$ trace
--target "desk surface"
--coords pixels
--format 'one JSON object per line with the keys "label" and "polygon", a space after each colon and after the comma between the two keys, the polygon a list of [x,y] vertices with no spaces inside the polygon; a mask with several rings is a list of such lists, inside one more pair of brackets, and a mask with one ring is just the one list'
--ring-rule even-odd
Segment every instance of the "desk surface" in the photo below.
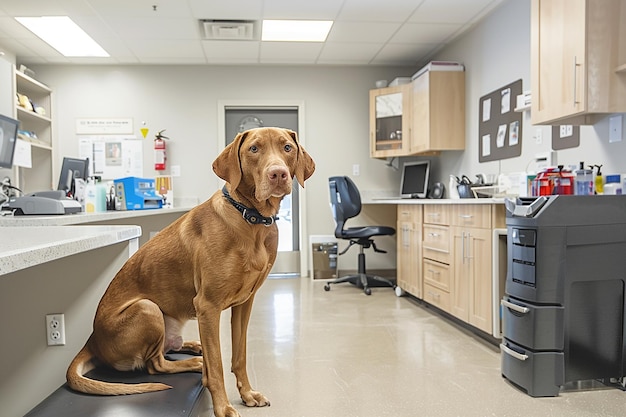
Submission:
{"label": "desk surface", "polygon": [[388,204],[392,205],[409,204],[425,205],[428,204],[466,204],[470,205],[483,204],[504,204],[504,198],[477,198],[455,199],[416,199],[388,198],[382,197],[380,198],[370,198],[362,199],[362,204]]}
{"label": "desk surface", "polygon": [[87,213],[83,212],[74,214],[39,216],[16,216],[10,215],[4,216],[0,216],[0,227],[22,226],[52,226],[73,225],[117,220],[171,214],[188,212],[191,208],[189,207],[177,207],[171,208],[143,210],[123,211],[110,211],[98,213]]}
{"label": "desk surface", "polygon": [[137,226],[59,226],[37,227],[9,227],[0,228],[0,276],[36,265],[68,256],[141,237],[141,227]]}

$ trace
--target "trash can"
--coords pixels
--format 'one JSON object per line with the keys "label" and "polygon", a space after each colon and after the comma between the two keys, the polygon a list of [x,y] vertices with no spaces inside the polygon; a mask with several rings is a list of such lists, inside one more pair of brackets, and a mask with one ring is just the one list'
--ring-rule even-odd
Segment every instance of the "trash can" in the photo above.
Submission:
{"label": "trash can", "polygon": [[320,243],[312,243],[313,265],[313,279],[332,279],[337,278],[337,242],[324,242]]}

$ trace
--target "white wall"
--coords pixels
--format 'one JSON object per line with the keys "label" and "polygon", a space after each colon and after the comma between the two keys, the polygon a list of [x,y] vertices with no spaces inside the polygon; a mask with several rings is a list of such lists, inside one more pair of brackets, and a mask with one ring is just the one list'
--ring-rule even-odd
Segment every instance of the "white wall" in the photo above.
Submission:
{"label": "white wall", "polygon": [[[551,150],[551,127],[530,125],[530,112],[524,114],[522,156],[495,162],[478,163],[478,123],[479,111],[478,106],[480,97],[521,78],[524,90],[530,90],[530,0],[507,0],[483,21],[456,42],[438,54],[436,58],[443,60],[456,60],[464,63],[466,67],[466,151],[446,153],[440,157],[442,180],[447,184],[447,174],[466,174],[472,178],[478,173],[491,173],[525,171],[527,166],[537,153]],[[593,126],[581,126],[581,147],[556,152],[558,163],[566,165],[577,165],[579,161],[596,164],[604,164],[603,173],[626,173],[626,145],[625,141],[608,144],[608,117]],[[536,128],[542,131],[543,143],[538,145],[534,139]]]}

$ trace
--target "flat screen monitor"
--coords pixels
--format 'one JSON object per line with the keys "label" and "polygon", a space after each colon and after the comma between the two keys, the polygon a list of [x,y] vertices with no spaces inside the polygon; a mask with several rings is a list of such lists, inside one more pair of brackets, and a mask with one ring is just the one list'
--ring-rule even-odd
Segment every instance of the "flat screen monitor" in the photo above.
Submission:
{"label": "flat screen monitor", "polygon": [[403,164],[402,172],[400,193],[402,198],[426,198],[428,190],[429,176],[430,161],[421,161],[417,162],[411,162]]}
{"label": "flat screen monitor", "polygon": [[86,180],[89,174],[89,159],[80,159],[64,157],[60,174],[59,183],[57,189],[71,192],[73,193],[74,189],[74,179],[79,178]]}
{"label": "flat screen monitor", "polygon": [[3,115],[0,115],[0,168],[12,168],[15,149],[17,141],[17,134],[19,125],[19,121]]}

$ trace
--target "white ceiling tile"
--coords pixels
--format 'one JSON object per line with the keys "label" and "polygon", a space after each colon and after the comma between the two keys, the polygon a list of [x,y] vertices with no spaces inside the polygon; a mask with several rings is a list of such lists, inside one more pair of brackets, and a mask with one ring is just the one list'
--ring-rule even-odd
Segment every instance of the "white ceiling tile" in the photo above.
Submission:
{"label": "white ceiling tile", "polygon": [[431,51],[436,49],[437,45],[427,44],[388,44],[381,50],[373,60],[372,63],[390,65],[417,65],[418,60],[412,57],[426,55]]}
{"label": "white ceiling tile", "polygon": [[210,63],[226,63],[230,62],[245,63],[258,63],[260,51],[260,41],[203,41],[202,43],[207,62]]}
{"label": "white ceiling tile", "polygon": [[451,23],[464,24],[470,19],[479,14],[485,7],[494,2],[493,0],[425,0],[410,18],[409,22],[446,23]]}
{"label": "white ceiling tile", "polygon": [[368,43],[375,42],[379,43],[388,41],[392,36],[401,26],[399,23],[379,22],[350,22],[336,21],[333,25],[327,39],[328,42],[335,42],[354,43],[359,42]]}
{"label": "white ceiling tile", "polygon": [[328,43],[323,48],[317,62],[321,64],[368,64],[376,55],[380,50],[384,44],[382,43]]}
{"label": "white ceiling tile", "polygon": [[395,0],[391,1],[371,0],[345,0],[344,5],[339,16],[339,20],[358,21],[364,21],[397,22],[404,22],[417,8],[422,0]]}
{"label": "white ceiling tile", "polygon": [[196,19],[252,20],[257,20],[262,18],[263,4],[263,0],[230,0],[228,1],[188,0],[189,5],[193,15]]}
{"label": "white ceiling tile", "polygon": [[437,43],[446,40],[457,31],[461,29],[461,26],[457,24],[424,24],[413,23],[403,25],[401,29],[391,38],[390,43]]}
{"label": "white ceiling tile", "polygon": [[200,27],[198,23],[192,19],[182,18],[169,19],[147,18],[133,18],[120,17],[108,20],[111,28],[123,38],[136,39],[168,39],[172,40],[191,39],[198,39],[200,31]]}
{"label": "white ceiling tile", "polygon": [[204,53],[200,45],[196,42],[180,40],[129,40],[128,45],[131,51],[143,62],[143,59],[156,58],[165,60],[169,58],[177,59],[184,58],[200,58],[204,59]]}
{"label": "white ceiling tile", "polygon": [[261,46],[260,63],[284,63],[307,64],[314,64],[318,57],[322,48],[323,44],[316,42],[307,43],[303,42],[262,42]]}
{"label": "white ceiling tile", "polygon": [[300,1],[286,0],[264,0],[263,19],[293,19],[316,20],[332,20],[336,19],[341,9],[342,4],[342,0],[319,0],[309,1],[304,4]]}

